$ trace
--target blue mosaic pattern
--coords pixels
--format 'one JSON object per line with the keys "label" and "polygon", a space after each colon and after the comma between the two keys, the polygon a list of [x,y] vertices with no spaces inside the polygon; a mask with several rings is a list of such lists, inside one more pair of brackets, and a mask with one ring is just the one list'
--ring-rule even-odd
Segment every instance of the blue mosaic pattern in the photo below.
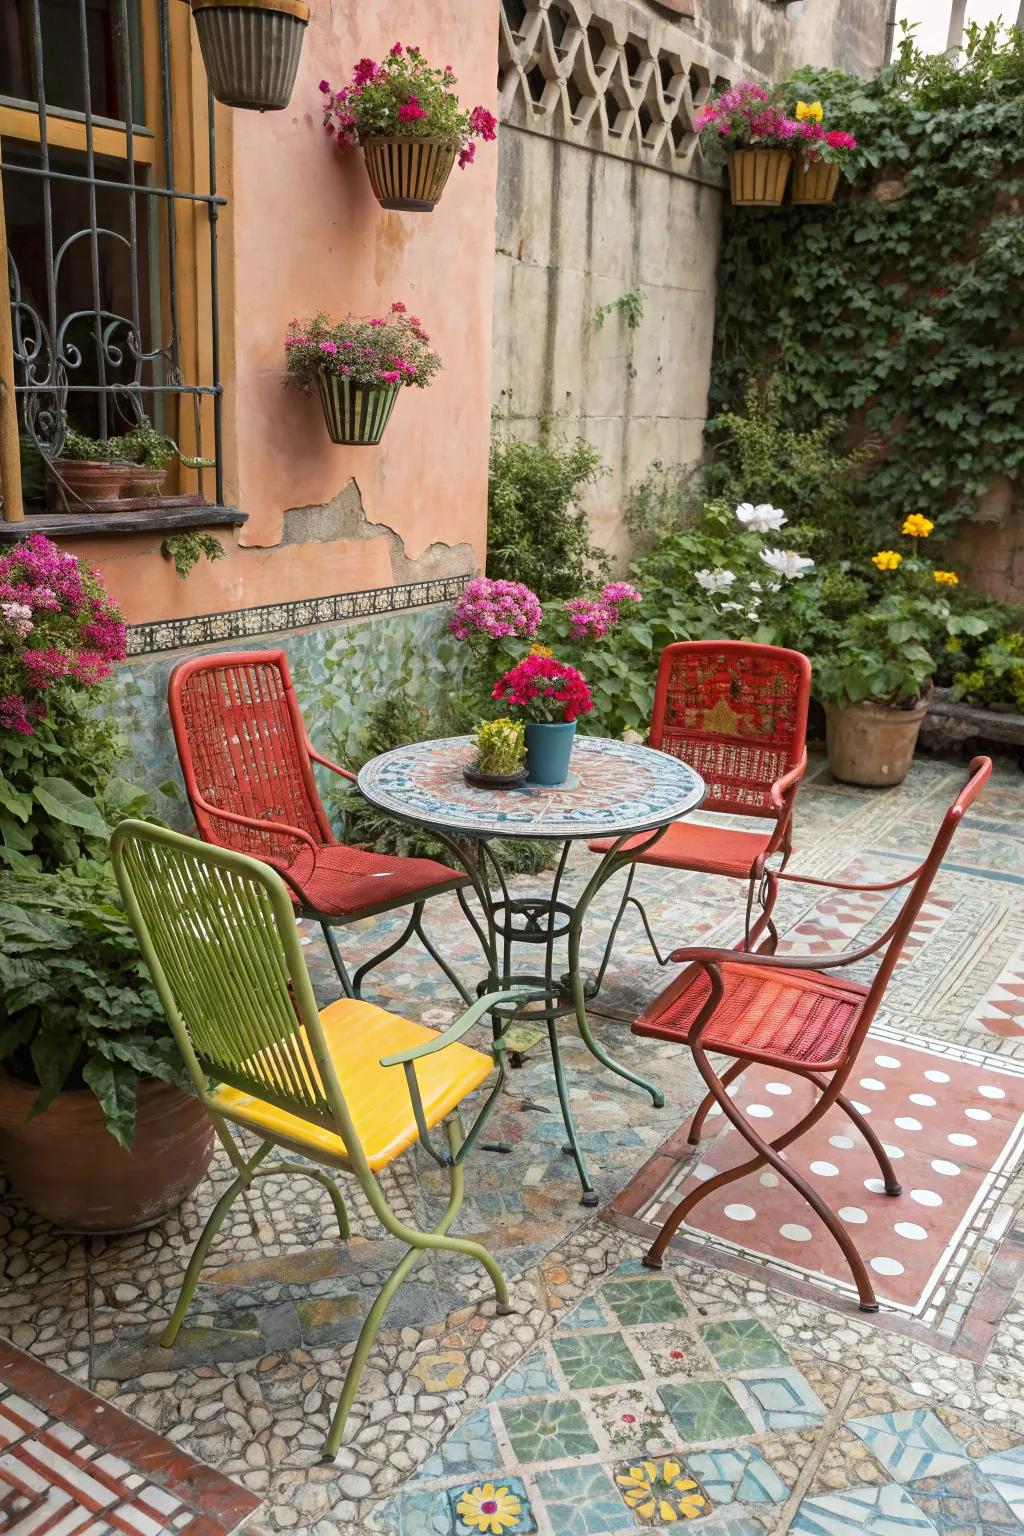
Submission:
{"label": "blue mosaic pattern", "polygon": [[715,1505],[729,1504],[737,1500],[753,1504],[776,1504],[784,1502],[790,1493],[787,1485],[755,1448],[746,1446],[696,1453],[687,1456],[687,1467],[700,1482]]}
{"label": "blue mosaic pattern", "polygon": [[[523,1536],[537,1529],[527,1492],[521,1480],[504,1476],[470,1483],[449,1490],[447,1495],[451,1514],[451,1530],[455,1536],[481,1536],[481,1532],[493,1532],[497,1526],[503,1536]],[[504,1515],[496,1524],[487,1523],[486,1516],[492,1512]]]}
{"label": "blue mosaic pattern", "polygon": [[474,738],[467,736],[400,747],[367,763],[359,773],[359,788],[366,798],[383,810],[415,822],[473,836],[548,838],[607,836],[667,824],[698,807],[706,791],[702,780],[691,768],[665,753],[608,739],[577,737],[573,749],[571,782],[556,788],[525,787],[514,790],[483,790],[466,785],[462,770],[474,760]]}
{"label": "blue mosaic pattern", "polygon": [[775,1431],[813,1427],[824,1419],[827,1410],[802,1374],[794,1366],[744,1373],[742,1378],[733,1383],[733,1389],[751,1421],[759,1427]]}
{"label": "blue mosaic pattern", "polygon": [[601,1536],[621,1530],[624,1523],[623,1505],[609,1476],[600,1466],[586,1465],[543,1471],[537,1474],[537,1487],[546,1513],[553,1529],[560,1536]]}
{"label": "blue mosaic pattern", "polygon": [[1024,1528],[1024,1446],[1019,1446],[1010,1450],[993,1454],[982,1459],[978,1464],[979,1470],[988,1477],[993,1486],[1013,1512],[1020,1524]]}
{"label": "blue mosaic pattern", "polygon": [[561,1390],[544,1355],[538,1352],[526,1358],[514,1368],[493,1388],[488,1397],[488,1402],[540,1395],[555,1395]]}
{"label": "blue mosaic pattern", "polygon": [[473,1413],[442,1442],[437,1453],[424,1462],[416,1475],[416,1481],[439,1478],[447,1474],[470,1474],[493,1471],[502,1467],[502,1455],[492,1428],[488,1409],[482,1408]]}
{"label": "blue mosaic pattern", "polygon": [[864,1487],[808,1498],[802,1502],[790,1530],[793,1536],[940,1536],[936,1527],[901,1486],[885,1483],[879,1487]]}
{"label": "blue mosaic pattern", "polygon": [[947,1472],[965,1463],[968,1459],[962,1447],[931,1409],[925,1408],[848,1421],[850,1426],[894,1480],[905,1483]]}

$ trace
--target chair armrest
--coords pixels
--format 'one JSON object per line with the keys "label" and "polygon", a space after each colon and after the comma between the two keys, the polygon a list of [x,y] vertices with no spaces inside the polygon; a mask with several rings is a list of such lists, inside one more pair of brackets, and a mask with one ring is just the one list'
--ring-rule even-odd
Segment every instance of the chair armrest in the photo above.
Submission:
{"label": "chair armrest", "polygon": [[683,948],[672,952],[669,958],[672,962],[684,965],[697,964],[709,971],[711,967],[726,964],[754,968],[816,971],[839,968],[853,963],[871,954],[888,935],[887,932],[880,941],[866,949],[828,958],[808,954],[783,957],[739,950],[711,948]]}
{"label": "chair armrest", "polygon": [[318,845],[308,832],[285,823],[268,821],[246,816],[216,807],[196,793],[191,797],[194,808],[198,807],[208,816],[226,821],[231,824],[242,826],[258,831],[264,834],[288,838],[304,843],[315,851]]}
{"label": "chair armrest", "polygon": [[796,766],[773,783],[769,791],[769,798],[776,815],[776,824],[769,840],[766,855],[774,854],[787,839],[795,806],[796,795],[807,767],[807,754],[805,748]]}
{"label": "chair armrest", "polygon": [[307,737],[306,744],[307,750],[312,760],[336,774],[353,783],[357,781],[357,775],[328,759],[316,750]]}
{"label": "chair armrest", "polygon": [[[521,1003],[546,998],[547,993],[519,989],[489,994],[479,999],[452,1025],[434,1039],[417,1046],[381,1059],[379,1064],[383,1067],[407,1064],[437,1052],[458,1041],[487,1013],[493,1010],[495,1006],[507,1003]],[[499,1034],[493,1044],[493,1050],[499,1052],[505,1049],[505,1043]]]}

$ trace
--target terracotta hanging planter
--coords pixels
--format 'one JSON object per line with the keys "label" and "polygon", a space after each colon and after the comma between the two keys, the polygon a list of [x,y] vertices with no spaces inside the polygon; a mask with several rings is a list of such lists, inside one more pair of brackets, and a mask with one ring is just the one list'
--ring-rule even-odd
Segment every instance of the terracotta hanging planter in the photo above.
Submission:
{"label": "terracotta hanging planter", "polygon": [[332,441],[338,445],[379,445],[392,413],[401,385],[385,385],[370,387],[351,384],[347,379],[321,372],[318,376],[319,391],[327,428]]}
{"label": "terracotta hanging planter", "polygon": [[728,154],[731,203],[736,206],[780,206],[783,200],[793,158],[789,150],[774,148],[737,149]]}
{"label": "terracotta hanging planter", "polygon": [[90,1089],[62,1090],[44,1112],[30,1120],[26,1120],[39,1088],[0,1073],[0,1156],[15,1192],[33,1211],[64,1230],[80,1232],[114,1232],[135,1230],[153,1225],[187,1198],[202,1180],[213,1154],[213,1126],[198,1100],[168,1083],[148,1078],[139,1081],[133,1150],[128,1154],[107,1130],[101,1108]]}
{"label": "terracotta hanging planter", "polygon": [[830,204],[834,201],[839,182],[840,170],[838,165],[818,161],[808,167],[799,155],[793,167],[792,204],[801,206]]}
{"label": "terracotta hanging planter", "polygon": [[845,706],[826,705],[828,763],[833,776],[842,782],[869,787],[893,786],[902,783],[912,760],[922,722],[927,712],[927,705],[923,700],[911,709],[902,709],[868,700]]}
{"label": "terracotta hanging planter", "polygon": [[393,211],[431,212],[440,198],[454,166],[457,152],[456,147],[437,140],[406,138],[368,138],[361,145],[372,190],[382,208]]}
{"label": "terracotta hanging planter", "polygon": [[310,12],[304,0],[189,0],[211,89],[217,100],[230,107],[257,110],[279,110],[287,106],[293,90],[303,39]]}

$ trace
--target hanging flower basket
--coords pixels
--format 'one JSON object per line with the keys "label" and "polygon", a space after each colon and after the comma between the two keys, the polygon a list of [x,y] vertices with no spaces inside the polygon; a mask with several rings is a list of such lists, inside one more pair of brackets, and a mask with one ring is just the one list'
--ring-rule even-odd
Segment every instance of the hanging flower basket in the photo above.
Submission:
{"label": "hanging flower basket", "polygon": [[287,106],[293,90],[303,39],[310,12],[304,0],[190,0],[209,84],[216,99],[229,107],[260,110],[279,110]]}
{"label": "hanging flower basket", "polygon": [[735,149],[728,156],[731,201],[734,206],[780,206],[783,202],[793,157],[788,150],[776,148]]}
{"label": "hanging flower basket", "polygon": [[318,386],[327,428],[332,442],[341,445],[378,445],[390,419],[401,385],[370,387],[353,384],[347,379],[321,372],[318,378]]}
{"label": "hanging flower basket", "polygon": [[829,204],[834,201],[839,182],[840,168],[838,164],[819,161],[807,166],[799,155],[793,168],[792,199],[793,204],[803,206]]}
{"label": "hanging flower basket", "polygon": [[402,139],[375,138],[362,141],[365,163],[372,190],[382,208],[393,211],[431,212],[440,198],[455,163],[457,149],[449,143],[425,139]]}

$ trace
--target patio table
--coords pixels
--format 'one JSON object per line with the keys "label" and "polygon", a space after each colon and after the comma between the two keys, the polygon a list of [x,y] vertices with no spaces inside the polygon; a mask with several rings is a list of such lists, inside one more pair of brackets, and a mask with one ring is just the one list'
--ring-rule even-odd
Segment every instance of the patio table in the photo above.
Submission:
{"label": "patio table", "polygon": [[[582,1204],[598,1203],[571,1111],[557,1031],[557,1020],[572,1016],[585,1045],[605,1067],[651,1094],[657,1108],[665,1102],[660,1090],[612,1058],[592,1034],[585,1008],[599,994],[628,894],[632,868],[595,974],[584,975],[580,958],[583,923],[594,898],[610,878],[655,844],[669,825],[699,806],[707,793],[702,778],[687,765],[666,753],[610,739],[578,737],[574,745],[569,779],[561,786],[495,790],[470,787],[462,775],[475,756],[475,738],[464,736],[407,745],[368,761],[358,775],[358,787],[368,801],[397,819],[428,829],[445,845],[470,877],[479,913],[461,888],[457,897],[482,946],[488,972],[478,985],[479,994],[521,986],[537,995],[525,1017],[546,1025],[560,1107],[568,1141],[564,1150],[573,1156],[583,1189]],[[551,839],[563,843],[548,893],[512,898],[493,839]],[[598,837],[613,839],[576,901],[562,899],[562,882],[573,841]],[[542,963],[526,973],[515,969],[514,946],[533,946]],[[495,1009],[492,1021],[496,1032],[505,1026],[515,1006]],[[567,970],[556,956],[556,945],[566,940]]]}

